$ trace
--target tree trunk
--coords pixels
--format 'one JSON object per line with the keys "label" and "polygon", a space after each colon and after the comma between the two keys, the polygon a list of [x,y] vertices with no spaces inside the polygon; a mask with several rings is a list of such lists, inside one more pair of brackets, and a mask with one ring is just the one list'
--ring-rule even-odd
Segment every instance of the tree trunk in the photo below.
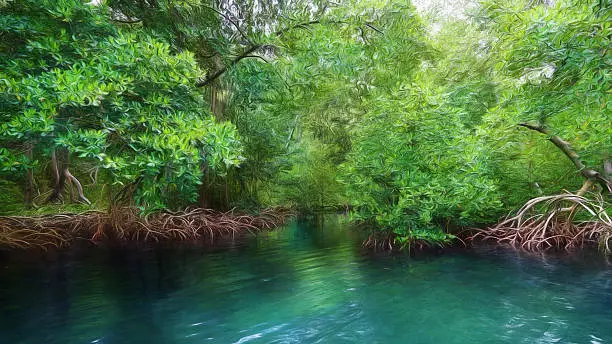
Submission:
{"label": "tree trunk", "polygon": [[225,178],[224,192],[225,196],[225,202],[224,207],[225,209],[229,209],[229,203],[230,205],[229,198],[229,193],[228,182],[228,178]]}
{"label": "tree trunk", "polygon": [[201,180],[202,182],[199,189],[198,202],[200,207],[207,209],[210,208],[209,191],[209,181],[208,168],[209,167],[205,166],[203,168],[203,172]]}
{"label": "tree trunk", "polygon": [[54,181],[53,190],[50,196],[48,197],[47,202],[56,203],[61,202],[63,198],[62,196],[65,186],[66,177],[64,173],[59,173],[64,170],[64,159],[58,158],[57,150],[53,149],[51,157],[52,161],[52,170]]}
{"label": "tree trunk", "polygon": [[[57,203],[62,202],[64,189],[67,181],[71,187],[71,192],[73,200],[74,200],[88,204],[92,204],[84,195],[82,185],[76,177],[69,172],[68,153],[66,150],[61,150],[61,157],[58,157],[57,150],[52,150],[52,170],[54,178],[54,183],[53,190],[47,201],[48,202]],[[74,193],[74,188],[76,188],[77,194]]]}
{"label": "tree trunk", "polygon": [[[584,183],[580,190],[575,194],[579,196],[583,196],[592,188],[595,183],[596,182],[592,179],[586,179]],[[573,206],[576,207],[576,205]]]}
{"label": "tree trunk", "polygon": [[[26,172],[26,180],[24,194],[24,201],[26,209],[30,209],[33,204],[33,194],[34,184],[33,169],[29,166]],[[27,143],[25,150],[25,155],[28,160],[28,162],[32,162],[33,156],[33,147],[31,143]]]}
{"label": "tree trunk", "polygon": [[605,155],[603,166],[604,164],[603,170],[604,170],[603,174],[605,179],[609,180],[608,181],[612,180],[612,161],[609,155],[607,154]]}
{"label": "tree trunk", "polygon": [[213,85],[210,89],[211,97],[211,111],[212,115],[216,117],[216,96],[217,94],[216,89]]}

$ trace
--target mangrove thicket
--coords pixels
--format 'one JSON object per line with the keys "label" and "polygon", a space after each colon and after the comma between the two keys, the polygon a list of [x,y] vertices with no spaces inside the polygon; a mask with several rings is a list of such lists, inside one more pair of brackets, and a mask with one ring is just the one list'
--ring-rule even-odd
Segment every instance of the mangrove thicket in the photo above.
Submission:
{"label": "mangrove thicket", "polygon": [[[491,0],[457,2],[393,0],[292,1],[163,0],[0,0],[0,209],[1,215],[35,217],[84,212],[103,218],[117,209],[129,209],[130,219],[167,219],[170,214],[204,214],[202,208],[256,214],[265,208],[280,207],[307,214],[325,211],[348,211],[350,219],[368,231],[367,245],[386,248],[449,244],[467,239],[486,239],[529,249],[572,248],[595,242],[607,249],[612,232],[609,214],[612,173],[612,110],[610,86],[612,4],[604,0],[501,1]],[[6,237],[20,225],[6,220],[1,230]],[[171,217],[175,227],[190,227],[181,216]],[[103,232],[112,232],[122,220],[116,219]]]}

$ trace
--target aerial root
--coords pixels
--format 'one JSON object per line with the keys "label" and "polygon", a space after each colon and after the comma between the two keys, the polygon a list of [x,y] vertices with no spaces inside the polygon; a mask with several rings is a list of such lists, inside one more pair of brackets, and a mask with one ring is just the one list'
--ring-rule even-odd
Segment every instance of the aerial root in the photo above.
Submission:
{"label": "aerial root", "polygon": [[274,208],[264,210],[258,216],[244,215],[235,215],[233,211],[223,212],[199,208],[190,208],[180,212],[163,212],[144,217],[138,215],[137,210],[130,208],[113,208],[110,212],[90,211],[78,214],[68,214],[48,215],[36,217],[8,216],[0,217],[0,246],[12,248],[27,248],[38,247],[43,248],[67,246],[74,240],[81,239],[97,242],[107,240],[152,241],[173,240],[199,240],[210,242],[221,239],[234,238],[243,234],[272,229],[281,225],[294,215],[290,209]]}
{"label": "aerial root", "polygon": [[[491,241],[530,251],[539,251],[551,249],[559,249],[570,250],[590,245],[598,244],[605,252],[612,252],[612,220],[606,212],[603,199],[592,200],[579,195],[569,194],[538,197],[527,202],[516,214],[505,219],[495,226],[484,229],[474,229],[466,239],[470,241]],[[578,211],[586,215],[587,220],[582,221],[573,221]]]}
{"label": "aerial root", "polygon": [[375,251],[393,251],[394,246],[396,237],[393,233],[388,234],[386,233],[384,234],[374,233],[369,235],[367,239],[363,242],[362,246]]}

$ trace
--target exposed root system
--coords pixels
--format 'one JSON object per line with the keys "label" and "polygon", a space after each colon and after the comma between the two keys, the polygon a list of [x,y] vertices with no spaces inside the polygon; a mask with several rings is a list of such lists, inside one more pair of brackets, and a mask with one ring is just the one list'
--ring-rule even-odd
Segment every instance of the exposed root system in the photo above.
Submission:
{"label": "exposed root system", "polygon": [[393,251],[395,244],[395,235],[393,234],[379,235],[381,234],[372,234],[363,242],[362,246],[375,251]]}
{"label": "exposed root system", "polygon": [[[612,240],[612,220],[605,210],[602,200],[595,201],[579,195],[569,194],[539,197],[529,201],[513,216],[507,218],[495,226],[489,228],[474,230],[468,240],[494,241],[500,244],[508,244],[514,247],[531,251],[540,251],[550,249],[562,249],[569,250],[590,245],[599,244],[604,251],[611,252]],[[586,215],[589,220],[581,221],[574,221],[578,211]]]}
{"label": "exposed root system", "polygon": [[188,209],[181,212],[165,212],[152,215],[144,218],[139,216],[135,210],[130,208],[120,208],[109,212],[91,211],[78,214],[65,214],[30,217],[10,216],[0,217],[0,247],[23,248],[38,247],[42,248],[66,246],[76,240],[100,241],[105,240],[157,241],[166,240],[202,240],[210,243],[220,239],[234,238],[241,235],[271,229],[280,225],[293,215],[291,210],[280,208],[266,209],[256,216],[233,213],[235,211],[223,212],[199,208]]}

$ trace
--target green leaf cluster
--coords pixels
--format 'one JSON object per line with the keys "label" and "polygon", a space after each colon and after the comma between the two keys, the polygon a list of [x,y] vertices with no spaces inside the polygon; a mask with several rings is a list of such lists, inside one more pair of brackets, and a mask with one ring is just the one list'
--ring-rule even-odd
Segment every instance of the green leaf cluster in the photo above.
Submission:
{"label": "green leaf cluster", "polygon": [[43,159],[56,149],[67,149],[71,158],[88,161],[89,167],[105,169],[110,173],[112,183],[121,185],[136,184],[133,202],[146,211],[185,205],[195,201],[203,173],[224,173],[229,167],[239,165],[242,159],[242,147],[235,127],[229,123],[216,121],[208,112],[203,96],[192,82],[203,73],[190,51],[178,51],[146,30],[139,28],[119,28],[111,22],[111,10],[105,6],[95,6],[74,0],[10,2],[3,8],[0,50],[0,90],[2,105],[0,112],[0,141],[4,147],[0,165],[4,171],[14,171],[17,165],[28,166],[23,160],[24,145],[32,145],[37,153],[36,161]]}

